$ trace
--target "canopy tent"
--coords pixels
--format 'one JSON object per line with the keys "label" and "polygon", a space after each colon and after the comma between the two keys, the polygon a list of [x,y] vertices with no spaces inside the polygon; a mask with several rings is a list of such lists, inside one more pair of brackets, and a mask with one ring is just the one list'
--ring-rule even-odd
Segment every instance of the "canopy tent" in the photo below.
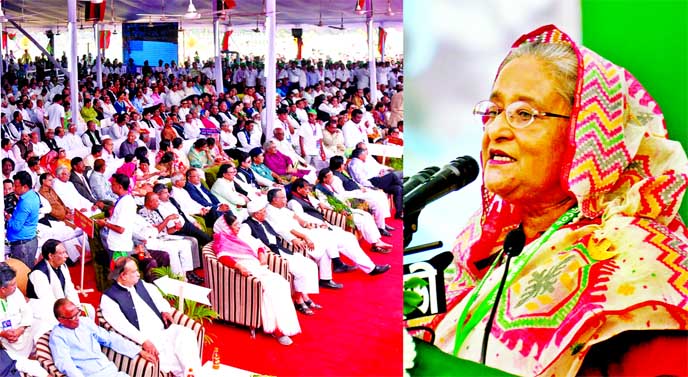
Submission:
{"label": "canopy tent", "polygon": [[[275,19],[276,25],[318,25],[339,27],[366,23],[365,7],[368,3],[372,4],[373,16],[377,23],[401,24],[403,20],[402,12],[403,0],[277,0],[275,6],[276,15]],[[127,0],[102,0],[104,7],[104,19],[101,23],[145,22],[175,22],[181,20],[186,24],[197,24],[208,25],[213,19],[213,2],[205,0],[156,0],[149,1]],[[23,0],[5,0],[2,5],[6,18],[14,19],[23,26],[42,26],[47,28],[66,27],[67,17],[66,0],[42,0],[38,2],[31,2]],[[221,23],[237,26],[247,26],[264,25],[266,2],[259,0],[226,0],[215,3],[217,15]],[[77,22],[89,25],[85,20],[86,8],[94,1],[77,1]],[[354,12],[358,3],[363,4],[363,11]],[[188,13],[195,8],[195,13]]]}

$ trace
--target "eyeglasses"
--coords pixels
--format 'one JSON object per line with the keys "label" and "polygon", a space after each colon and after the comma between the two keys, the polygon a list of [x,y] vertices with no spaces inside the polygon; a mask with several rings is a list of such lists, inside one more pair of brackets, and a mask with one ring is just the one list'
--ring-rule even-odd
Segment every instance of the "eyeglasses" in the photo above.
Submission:
{"label": "eyeglasses", "polygon": [[70,317],[60,316],[63,320],[72,321],[78,319],[81,313],[79,312],[75,312],[77,313]]}
{"label": "eyeglasses", "polygon": [[486,100],[476,104],[473,110],[473,114],[480,117],[483,126],[487,126],[498,116],[506,110],[506,119],[509,125],[516,129],[522,129],[527,127],[533,123],[535,118],[550,117],[564,118],[568,119],[570,116],[538,111],[526,102],[521,101],[513,102],[504,109],[490,101]]}

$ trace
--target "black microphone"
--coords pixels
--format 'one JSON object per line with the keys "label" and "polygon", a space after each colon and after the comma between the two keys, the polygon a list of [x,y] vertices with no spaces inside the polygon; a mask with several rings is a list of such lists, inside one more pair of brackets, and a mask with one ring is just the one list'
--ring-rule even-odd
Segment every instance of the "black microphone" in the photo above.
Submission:
{"label": "black microphone", "polygon": [[440,170],[440,168],[435,166],[429,166],[422,170],[416,174],[404,180],[403,185],[403,191],[404,195],[410,193],[414,189],[420,185],[428,181],[429,178]]}
{"label": "black microphone", "polygon": [[521,225],[518,228],[511,231],[506,235],[503,246],[503,249],[507,257],[504,270],[492,309],[486,325],[482,343],[481,356],[481,363],[485,365],[489,335],[491,331],[499,302],[503,291],[511,258],[519,255],[522,251],[525,245],[526,237]]}
{"label": "black microphone", "polygon": [[458,157],[445,166],[439,171],[433,175],[424,183],[418,186],[410,192],[404,194],[403,203],[405,216],[419,212],[428,204],[440,198],[449,193],[459,189],[469,184],[477,178],[479,170],[478,164],[471,156]]}

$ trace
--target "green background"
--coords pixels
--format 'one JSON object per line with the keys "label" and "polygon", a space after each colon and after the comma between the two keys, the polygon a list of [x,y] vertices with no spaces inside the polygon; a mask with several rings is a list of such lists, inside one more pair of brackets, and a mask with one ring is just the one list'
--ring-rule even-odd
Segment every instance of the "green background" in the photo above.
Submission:
{"label": "green background", "polygon": [[[659,105],[663,112],[670,138],[681,142],[685,152],[688,145],[688,0],[581,0],[583,44],[613,62],[628,69],[646,89]],[[679,212],[684,220],[688,219],[688,200],[684,199]]]}

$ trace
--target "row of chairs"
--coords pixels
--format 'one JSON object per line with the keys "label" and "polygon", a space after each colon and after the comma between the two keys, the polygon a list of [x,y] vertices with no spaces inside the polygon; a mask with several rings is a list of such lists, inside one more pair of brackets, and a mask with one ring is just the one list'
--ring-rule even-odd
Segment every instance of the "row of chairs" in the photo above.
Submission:
{"label": "row of chairs", "polygon": [[[243,276],[236,270],[221,264],[213,251],[211,242],[203,247],[202,254],[207,286],[212,290],[210,299],[213,310],[217,312],[219,320],[231,323],[249,328],[252,336],[262,326],[260,313],[261,309],[262,287],[260,281],[254,276]],[[120,354],[109,348],[103,346],[103,351],[108,358],[113,361],[120,371],[124,372],[131,376],[144,377],[169,377],[160,371],[158,366],[139,357],[132,359]],[[65,376],[55,367],[49,346],[50,331],[39,339],[36,346],[37,350],[36,355],[38,360],[51,376],[60,377]],[[191,328],[196,335],[201,357],[204,344],[205,330],[201,323],[193,320],[176,309],[173,314],[173,323]],[[279,274],[291,282],[287,260],[273,253],[268,253],[268,266],[270,270]],[[327,221],[339,227],[346,228],[346,216],[332,211],[325,211],[324,215]],[[99,308],[96,315],[97,322],[108,331],[116,331],[103,317]],[[282,241],[284,246],[291,250],[306,255],[306,250],[295,248],[292,244]]]}

